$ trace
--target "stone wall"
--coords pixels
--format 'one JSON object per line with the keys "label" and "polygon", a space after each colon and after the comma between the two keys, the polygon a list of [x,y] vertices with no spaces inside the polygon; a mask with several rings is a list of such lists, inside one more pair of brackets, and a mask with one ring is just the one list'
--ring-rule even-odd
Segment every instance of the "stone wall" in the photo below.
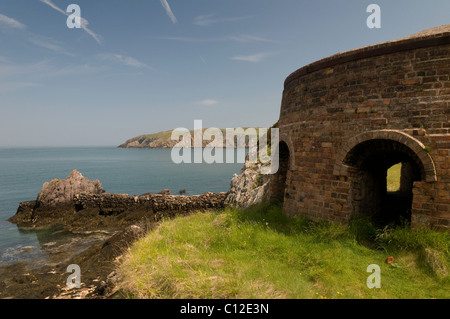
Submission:
{"label": "stone wall", "polygon": [[188,196],[149,194],[138,196],[131,196],[124,194],[112,194],[108,193],[98,194],[84,194],[74,194],[73,200],[56,206],[43,205],[38,201],[21,202],[16,214],[8,220],[23,227],[45,227],[51,225],[61,225],[72,231],[105,229],[106,230],[117,230],[129,225],[140,223],[152,223],[162,219],[179,215],[183,215],[193,212],[224,208],[226,193],[207,193],[200,195]]}
{"label": "stone wall", "polygon": [[366,213],[372,208],[379,212],[385,205],[386,191],[374,185],[382,184],[389,166],[399,162],[408,163],[419,176],[402,177],[407,180],[412,178],[410,218],[413,226],[428,225],[449,229],[450,225],[450,60],[450,32],[391,42],[342,53],[317,62],[296,71],[286,79],[279,121],[281,144],[288,148],[289,159],[282,164],[290,170],[281,178],[287,178],[284,193],[284,209],[287,214],[303,214],[313,219],[328,219],[346,223],[353,214]]}
{"label": "stone wall", "polygon": [[144,210],[156,212],[169,211],[174,211],[187,212],[201,210],[223,208],[226,193],[206,193],[202,195],[187,196],[173,195],[169,195],[149,194],[137,196],[131,196],[124,194],[112,194],[107,193],[103,194],[76,194],[73,201],[76,212],[88,209],[97,209],[100,215],[106,215],[119,214],[127,211]]}

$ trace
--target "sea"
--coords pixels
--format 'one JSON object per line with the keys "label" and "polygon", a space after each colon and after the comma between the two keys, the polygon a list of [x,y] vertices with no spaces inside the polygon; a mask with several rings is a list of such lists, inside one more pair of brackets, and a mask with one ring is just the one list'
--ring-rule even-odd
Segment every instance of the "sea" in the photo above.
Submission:
{"label": "sea", "polygon": [[[31,267],[38,267],[48,262],[53,249],[62,249],[66,245],[72,248],[77,245],[77,240],[83,243],[80,247],[85,247],[87,242],[86,236],[70,234],[57,227],[37,230],[31,229],[21,229],[6,220],[16,213],[19,203],[35,199],[43,184],[54,179],[64,179],[75,169],[91,180],[99,180],[105,192],[138,195],[150,192],[155,193],[167,188],[176,196],[181,190],[185,190],[185,195],[195,195],[207,192],[228,192],[232,175],[240,173],[243,163],[205,164],[176,164],[171,160],[171,149],[121,149],[114,147],[51,147],[47,148],[0,148],[0,267],[19,262],[24,263]],[[106,234],[90,234],[93,241],[97,240]]]}

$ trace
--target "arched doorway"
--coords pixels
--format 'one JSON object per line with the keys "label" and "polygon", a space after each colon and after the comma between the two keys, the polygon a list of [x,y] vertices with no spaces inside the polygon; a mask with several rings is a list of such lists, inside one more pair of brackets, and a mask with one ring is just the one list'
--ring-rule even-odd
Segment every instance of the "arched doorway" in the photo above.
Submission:
{"label": "arched doorway", "polygon": [[[371,139],[358,144],[350,150],[344,160],[344,164],[352,168],[349,173],[351,184],[351,196],[353,207],[355,212],[363,215],[371,216],[376,225],[383,225],[391,223],[397,223],[403,220],[411,221],[411,213],[413,197],[413,182],[420,181],[425,174],[423,164],[420,159],[414,151],[403,143],[394,140],[386,139]],[[400,179],[400,185],[398,190],[394,191],[388,191],[387,179],[388,169],[401,162]]]}
{"label": "arched doorway", "polygon": [[[384,225],[393,221],[398,221],[402,219],[411,219],[411,210],[414,218],[415,209],[411,209],[416,199],[413,194],[414,182],[419,180],[423,183],[432,183],[437,181],[436,169],[433,160],[424,144],[412,136],[404,132],[395,130],[378,130],[364,132],[349,139],[341,148],[337,156],[333,174],[337,176],[345,176],[349,184],[349,204],[351,208],[350,213],[358,215],[369,215],[379,224]],[[387,170],[397,163],[402,163],[400,172],[398,192],[394,194],[387,191],[386,178]]]}
{"label": "arched doorway", "polygon": [[286,186],[287,174],[290,168],[291,156],[289,148],[286,142],[280,141],[278,145],[279,157],[279,168],[277,172],[271,178],[271,200],[281,202],[283,202],[285,197],[289,199],[289,194],[286,190]]}

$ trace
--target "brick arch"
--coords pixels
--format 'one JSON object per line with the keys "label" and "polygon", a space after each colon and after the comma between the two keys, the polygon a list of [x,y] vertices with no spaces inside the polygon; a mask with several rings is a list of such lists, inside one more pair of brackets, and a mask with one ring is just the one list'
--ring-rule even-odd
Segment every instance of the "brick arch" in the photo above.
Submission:
{"label": "brick arch", "polygon": [[283,142],[287,145],[289,152],[289,170],[294,170],[296,166],[295,163],[294,145],[293,144],[291,139],[289,135],[284,133],[285,134],[280,134],[279,138],[279,142]]}
{"label": "brick arch", "polygon": [[289,192],[287,188],[289,178],[288,177],[290,173],[295,168],[294,149],[293,144],[288,134],[280,134],[276,149],[277,149],[279,157],[279,165],[278,170],[275,174],[271,175],[271,178],[269,192],[269,197],[271,201],[283,201],[287,198],[289,198]]}
{"label": "brick arch", "polygon": [[362,133],[350,139],[341,149],[337,157],[336,164],[334,170],[334,175],[347,175],[349,166],[345,164],[345,160],[350,151],[363,142],[374,140],[393,140],[406,146],[414,152],[423,165],[424,173],[423,179],[427,182],[436,182],[437,180],[435,165],[429,153],[425,150],[425,146],[422,142],[403,132],[395,130],[377,130],[375,131],[370,131]]}

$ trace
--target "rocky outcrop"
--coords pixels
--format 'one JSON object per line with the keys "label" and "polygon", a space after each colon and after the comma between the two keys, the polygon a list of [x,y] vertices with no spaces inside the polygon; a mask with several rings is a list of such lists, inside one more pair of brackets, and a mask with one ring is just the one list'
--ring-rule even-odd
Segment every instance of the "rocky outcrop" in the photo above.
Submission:
{"label": "rocky outcrop", "polygon": [[272,201],[273,197],[271,193],[271,189],[274,182],[273,181],[272,175],[262,174],[260,169],[267,164],[262,164],[259,160],[262,154],[269,154],[267,148],[272,145],[271,140],[272,135],[271,130],[278,127],[278,122],[271,126],[266,135],[267,143],[264,149],[258,148],[257,156],[258,160],[255,164],[249,161],[249,154],[247,154],[245,163],[239,175],[235,174],[233,176],[230,184],[230,188],[225,199],[225,205],[243,208],[262,203]]}
{"label": "rocky outcrop", "polygon": [[44,183],[40,192],[37,197],[37,202],[43,206],[53,206],[64,205],[71,202],[75,194],[102,194],[104,191],[101,184],[98,180],[92,181],[85,177],[79,172],[77,170],[73,170],[67,177],[65,180],[55,179],[48,183]]}
{"label": "rocky outcrop", "polygon": [[164,195],[171,195],[171,193],[169,189],[165,189],[161,191],[157,194]]}
{"label": "rocky outcrop", "polygon": [[239,175],[235,174],[231,180],[230,187],[225,200],[225,204],[227,205],[244,208],[253,205],[268,201],[270,200],[269,195],[270,179],[270,175],[264,175],[260,173],[261,167],[261,163],[251,163],[247,160]]}
{"label": "rocky outcrop", "polygon": [[45,183],[36,201],[29,201],[20,203],[17,213],[8,220],[23,227],[44,227],[50,225],[62,225],[70,231],[106,229],[110,230],[119,229],[142,221],[151,222],[157,221],[164,217],[170,217],[195,211],[224,208],[225,193],[208,193],[192,196],[168,195],[171,191],[166,190],[159,194],[148,193],[140,196],[132,196],[125,194],[115,194],[105,193],[98,181],[91,182],[75,171],[70,174],[66,180],[55,180],[49,183]]}

